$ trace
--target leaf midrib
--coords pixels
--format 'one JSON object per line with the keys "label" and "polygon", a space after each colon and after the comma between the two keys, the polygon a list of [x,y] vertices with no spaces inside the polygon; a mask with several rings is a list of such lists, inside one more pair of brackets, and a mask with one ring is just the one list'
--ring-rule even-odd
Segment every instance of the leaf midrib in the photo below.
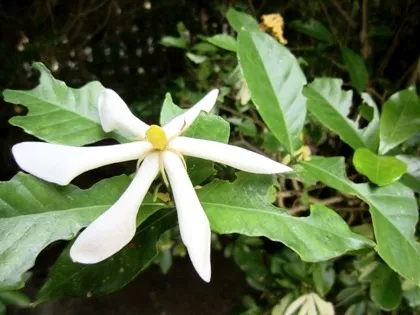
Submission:
{"label": "leaf midrib", "polygon": [[[0,217],[0,220],[11,219],[16,219],[24,217],[35,216],[39,216],[47,214],[59,215],[63,214],[63,216],[71,212],[75,212],[84,211],[84,209],[95,209],[103,207],[110,207],[116,202],[112,202],[114,203],[90,206],[71,208],[59,210],[56,209],[43,212],[26,214],[16,216],[4,217]],[[144,206],[159,206],[163,207],[167,206],[163,203],[152,203],[148,202],[150,203],[142,203],[140,208],[139,209]]]}
{"label": "leaf midrib", "polygon": [[[212,206],[223,208],[228,208],[235,209],[241,211],[254,212],[261,213],[265,213],[280,217],[285,217],[286,219],[295,220],[301,223],[303,223],[310,226],[318,228],[320,230],[339,236],[343,239],[342,234],[337,234],[333,232],[332,233],[330,229],[324,229],[323,227],[316,225],[312,224],[306,220],[303,220],[290,215],[286,212],[278,212],[260,209],[261,208],[247,208],[219,203],[209,202],[205,202],[201,201],[201,204],[204,205],[206,204]],[[310,216],[306,218],[311,218],[311,216]],[[349,237],[345,237],[346,239]],[[272,208],[275,209],[277,208]]]}
{"label": "leaf midrib", "polygon": [[[61,106],[59,103],[54,102],[49,99],[46,101],[47,100],[41,98],[38,94],[31,94],[35,92],[36,92],[38,88],[36,88],[32,90],[7,90],[9,94],[11,91],[12,93],[17,94],[23,95],[29,97],[42,103],[46,103],[54,107],[58,107],[62,110],[66,111],[86,119],[100,126],[100,122],[96,120],[89,116],[85,116],[82,112],[74,111],[66,107]],[[23,105],[28,108],[29,108],[29,112],[28,115],[31,116],[30,109],[33,105],[30,105],[22,104]],[[10,102],[6,96],[6,101]],[[70,90],[72,88],[66,87]]]}
{"label": "leaf midrib", "polygon": [[[266,77],[268,78],[269,84],[270,87],[274,95],[281,113],[281,119],[283,124],[286,128],[286,135],[289,148],[290,152],[289,153],[293,154],[294,152],[294,148],[292,140],[289,131],[286,121],[283,109],[280,104],[281,104],[275,89],[271,80],[268,74],[267,69],[264,63],[260,53],[254,40],[253,33],[249,33],[254,47],[257,52],[258,58],[261,64],[262,64],[265,71]],[[257,109],[259,109],[259,106],[257,106]],[[254,93],[251,93],[251,97],[252,95]]]}

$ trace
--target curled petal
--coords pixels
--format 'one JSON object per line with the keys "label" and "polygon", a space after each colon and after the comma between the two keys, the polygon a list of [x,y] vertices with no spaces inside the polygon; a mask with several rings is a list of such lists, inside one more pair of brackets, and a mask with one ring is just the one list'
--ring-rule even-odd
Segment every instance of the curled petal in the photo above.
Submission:
{"label": "curled petal", "polygon": [[177,210],[180,231],[183,242],[187,248],[189,256],[196,271],[204,281],[209,282],[211,277],[211,264],[210,260],[211,240],[211,234],[210,225],[206,215],[199,201],[188,175],[180,158],[174,152],[166,151],[164,154],[164,164],[172,189]]}
{"label": "curled petal", "polygon": [[110,89],[104,89],[101,93],[98,100],[98,109],[102,127],[105,132],[110,132],[114,130],[119,130],[126,131],[136,137],[145,138],[145,134],[149,127],[149,126],[133,115],[125,103],[116,92]]}
{"label": "curled petal", "polygon": [[138,172],[125,192],[113,206],[94,221],[81,233],[72,246],[70,250],[70,256],[73,261],[86,264],[92,264],[97,263],[111,256],[128,244],[135,234],[136,228],[136,217],[140,206],[151,184],[159,171],[158,153],[152,153],[145,158]]}
{"label": "curled petal", "polygon": [[293,171],[290,167],[274,161],[264,156],[254,152],[238,147],[218,142],[184,137],[178,137],[171,141],[169,147],[179,152],[184,155],[210,160],[236,168],[247,172],[259,174],[273,174]]}
{"label": "curled petal", "polygon": [[24,142],[17,144],[12,148],[12,152],[17,163],[23,170],[44,180],[61,185],[66,185],[74,178],[84,172],[102,166],[118,162],[138,159],[142,157],[146,152],[152,148],[150,143],[145,141],[139,141],[130,143],[106,146],[90,147],[76,147],[64,145],[36,142]]}
{"label": "curled petal", "polygon": [[178,116],[165,125],[163,128],[165,132],[168,139],[170,139],[187,130],[188,128],[194,121],[200,113],[200,111],[210,112],[210,111],[214,106],[216,102],[219,91],[218,89],[214,89],[207,94],[197,103],[182,115]]}

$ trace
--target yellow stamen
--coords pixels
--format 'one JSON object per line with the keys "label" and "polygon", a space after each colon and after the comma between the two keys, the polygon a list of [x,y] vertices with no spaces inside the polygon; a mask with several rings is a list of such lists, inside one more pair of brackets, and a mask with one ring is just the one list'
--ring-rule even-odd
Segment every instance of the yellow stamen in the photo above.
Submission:
{"label": "yellow stamen", "polygon": [[181,159],[181,160],[185,169],[187,169],[186,161],[185,160],[182,154],[179,152],[171,148],[169,148],[166,150],[174,153]]}
{"label": "yellow stamen", "polygon": [[148,141],[152,144],[155,149],[159,150],[163,150],[166,148],[167,144],[167,140],[166,135],[163,129],[159,126],[155,125],[151,125],[149,129],[146,132],[146,137]]}

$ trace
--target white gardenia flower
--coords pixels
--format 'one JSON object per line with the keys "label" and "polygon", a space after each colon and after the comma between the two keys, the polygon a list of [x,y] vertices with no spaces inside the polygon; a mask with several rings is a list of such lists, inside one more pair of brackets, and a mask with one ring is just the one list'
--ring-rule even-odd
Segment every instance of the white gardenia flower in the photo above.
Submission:
{"label": "white gardenia flower", "polygon": [[15,145],[12,149],[15,160],[22,169],[44,180],[61,185],[66,185],[77,176],[89,170],[113,163],[131,160],[138,160],[139,168],[132,182],[115,204],[90,224],[79,236],[71,248],[70,253],[71,259],[79,263],[90,264],[97,263],[111,256],[128,244],[135,234],[137,212],[150,186],[160,171],[165,182],[171,186],[177,211],[181,237],[194,267],[203,280],[209,283],[211,275],[210,253],[211,243],[211,232],[209,222],[196,194],[185,168],[184,155],[206,159],[231,166],[244,171],[261,174],[271,174],[292,171],[288,167],[256,153],[237,147],[218,142],[191,138],[180,136],[193,122],[201,111],[210,112],[216,101],[219,90],[212,90],[194,106],[162,127],[155,125],[147,125],[132,114],[125,103],[113,90],[104,89],[98,100],[98,109],[101,123],[104,131],[109,132],[117,129],[131,134],[137,140],[130,143],[95,147],[75,147],[64,145],[35,142],[24,142]]}

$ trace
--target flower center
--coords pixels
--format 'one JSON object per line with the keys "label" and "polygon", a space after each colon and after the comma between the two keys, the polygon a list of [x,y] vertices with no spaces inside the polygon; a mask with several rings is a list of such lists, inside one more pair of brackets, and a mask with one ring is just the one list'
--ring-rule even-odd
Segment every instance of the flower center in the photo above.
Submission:
{"label": "flower center", "polygon": [[164,150],[166,148],[167,144],[167,140],[166,135],[163,129],[159,126],[155,125],[151,125],[149,129],[146,132],[146,137],[149,142],[153,145],[154,149],[160,150]]}

